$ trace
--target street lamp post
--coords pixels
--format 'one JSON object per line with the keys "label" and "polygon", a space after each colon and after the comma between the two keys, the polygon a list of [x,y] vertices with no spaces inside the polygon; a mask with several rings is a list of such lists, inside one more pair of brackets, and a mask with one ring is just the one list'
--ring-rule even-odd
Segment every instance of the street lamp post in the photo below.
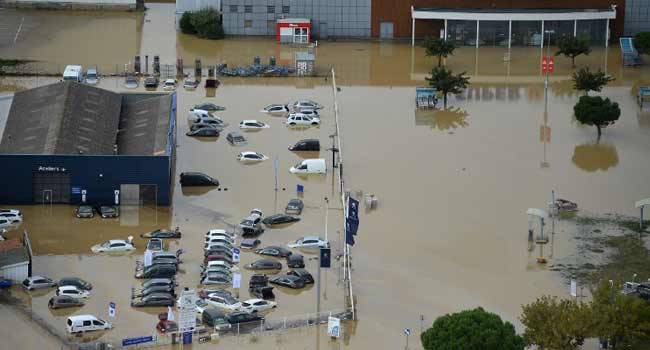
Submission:
{"label": "street lamp post", "polygon": [[[545,29],[544,34],[548,34],[547,49],[546,55],[547,59],[550,57],[550,42],[551,36],[554,32],[554,30],[546,30]],[[545,83],[545,103],[547,103],[548,97],[548,93],[549,73],[550,69],[546,68]]]}

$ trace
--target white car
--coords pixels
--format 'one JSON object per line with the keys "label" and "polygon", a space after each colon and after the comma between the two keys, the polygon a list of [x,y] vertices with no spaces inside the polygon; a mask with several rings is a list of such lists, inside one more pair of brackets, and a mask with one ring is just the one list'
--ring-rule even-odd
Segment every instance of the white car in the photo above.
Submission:
{"label": "white car", "polygon": [[235,239],[228,235],[216,235],[214,236],[210,236],[205,238],[205,244],[216,243],[221,243],[225,242],[231,244],[231,245],[235,243]]}
{"label": "white car", "polygon": [[166,79],[163,84],[163,89],[166,90],[173,90],[177,87],[176,86],[177,83],[175,79]]}
{"label": "white car", "polygon": [[250,129],[252,130],[269,128],[271,127],[269,125],[259,121],[255,120],[242,120],[239,125],[240,129]]}
{"label": "white car", "polygon": [[219,308],[231,311],[235,311],[240,309],[242,304],[240,301],[233,297],[225,294],[213,293],[214,294],[209,294],[205,301],[209,304],[218,308]]}
{"label": "white car", "polygon": [[89,291],[83,290],[78,288],[78,287],[70,285],[66,285],[68,286],[62,286],[58,287],[55,293],[57,296],[61,295],[65,295],[77,298],[88,298],[90,295]]}
{"label": "white car", "polygon": [[287,105],[283,104],[272,104],[259,111],[262,113],[272,114],[279,115],[285,115],[290,112],[289,108]]}
{"label": "white car", "polygon": [[22,222],[23,220],[22,216],[20,213],[10,212],[0,212],[0,219],[6,219],[9,223],[13,224]]}
{"label": "white car", "polygon": [[261,312],[272,309],[277,307],[277,303],[273,301],[269,301],[261,299],[250,299],[241,303],[241,307],[240,310],[245,312],[254,313]]}
{"label": "white car", "polygon": [[297,100],[293,105],[293,109],[297,111],[300,111],[304,109],[316,110],[321,109],[324,107],[316,102],[309,100]]}
{"label": "white car", "polygon": [[210,229],[205,235],[206,239],[207,237],[216,236],[229,236],[233,238],[235,238],[238,236],[235,234],[233,234],[223,229]]}
{"label": "white car", "polygon": [[308,116],[313,117],[319,117],[319,114],[317,110],[305,109],[304,109],[299,112],[295,112],[297,113],[301,113]]}
{"label": "white car", "polygon": [[246,151],[239,154],[238,154],[237,158],[240,162],[247,163],[251,163],[264,161],[270,158],[268,157],[263,154],[255,152],[250,151]]}
{"label": "white car", "polygon": [[293,113],[288,116],[286,123],[289,125],[320,125],[320,119],[316,117],[311,117],[305,114],[301,113]]}
{"label": "white car", "polygon": [[134,251],[136,246],[132,243],[133,237],[129,236],[126,240],[120,240],[116,239],[107,241],[100,244],[95,245],[91,247],[91,251],[94,253],[113,252],[117,252]]}
{"label": "white car", "polygon": [[[195,307],[196,312],[200,315],[202,314],[205,309],[210,306],[209,305],[205,300],[200,298],[196,298]],[[176,307],[180,309],[181,303],[181,298],[179,297],[176,301]]]}
{"label": "white car", "polygon": [[317,236],[305,236],[293,242],[290,242],[286,245],[290,248],[324,248],[329,247],[329,243]]}

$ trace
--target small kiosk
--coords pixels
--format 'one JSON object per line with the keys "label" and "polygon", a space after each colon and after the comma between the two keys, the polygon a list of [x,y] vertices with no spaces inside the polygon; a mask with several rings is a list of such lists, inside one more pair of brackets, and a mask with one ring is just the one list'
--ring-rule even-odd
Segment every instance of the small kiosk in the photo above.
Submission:
{"label": "small kiosk", "polygon": [[309,19],[278,19],[276,25],[276,40],[281,43],[294,44],[307,44],[310,42],[311,28],[311,23]]}

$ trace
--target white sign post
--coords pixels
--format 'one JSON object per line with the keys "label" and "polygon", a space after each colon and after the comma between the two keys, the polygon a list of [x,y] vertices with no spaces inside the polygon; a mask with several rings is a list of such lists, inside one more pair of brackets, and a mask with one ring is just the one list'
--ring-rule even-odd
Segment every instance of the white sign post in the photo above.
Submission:
{"label": "white sign post", "polygon": [[335,317],[330,316],[328,319],[328,329],[327,331],[329,336],[333,338],[340,338],[341,331],[340,326],[340,319]]}
{"label": "white sign post", "polygon": [[152,265],[153,253],[152,251],[148,250],[146,250],[144,254],[144,259],[143,263],[145,267]]}
{"label": "white sign post", "polygon": [[575,280],[571,280],[570,283],[570,295],[573,297],[577,297],[577,281]]}
{"label": "white sign post", "polygon": [[193,290],[185,290],[181,292],[179,305],[180,313],[179,312],[178,322],[179,332],[183,333],[188,332],[193,332],[196,327],[196,311],[195,311],[197,296],[196,292]]}

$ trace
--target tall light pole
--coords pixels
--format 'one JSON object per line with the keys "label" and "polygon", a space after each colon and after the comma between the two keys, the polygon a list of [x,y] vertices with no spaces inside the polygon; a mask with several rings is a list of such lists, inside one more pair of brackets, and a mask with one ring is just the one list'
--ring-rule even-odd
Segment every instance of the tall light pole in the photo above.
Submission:
{"label": "tall light pole", "polygon": [[[551,36],[554,32],[554,30],[546,30],[545,29],[544,34],[548,34],[547,49],[546,55],[547,59],[550,58],[550,42]],[[545,80],[545,103],[547,103],[548,97],[548,92],[549,74],[550,68],[549,70],[547,65]]]}

